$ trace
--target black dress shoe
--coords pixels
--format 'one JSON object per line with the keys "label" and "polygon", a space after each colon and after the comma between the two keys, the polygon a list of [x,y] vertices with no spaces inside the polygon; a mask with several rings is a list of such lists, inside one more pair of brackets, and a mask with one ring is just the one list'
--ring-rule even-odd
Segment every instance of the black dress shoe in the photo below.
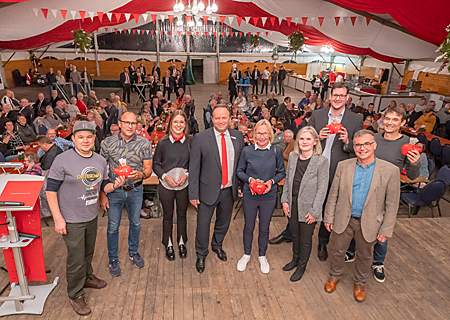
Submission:
{"label": "black dress shoe", "polygon": [[218,249],[212,249],[217,255],[219,259],[223,261],[227,261],[227,256],[224,250],[220,248]]}
{"label": "black dress shoe", "polygon": [[203,273],[203,272],[205,269],[205,258],[197,258],[196,265],[196,269],[198,273]]}
{"label": "black dress shoe", "polygon": [[170,261],[174,261],[175,259],[175,255],[174,251],[173,246],[169,246],[167,247],[166,248],[166,258]]}
{"label": "black dress shoe", "polygon": [[326,245],[319,245],[318,248],[318,257],[320,261],[326,261],[328,256],[328,254]]}
{"label": "black dress shoe", "polygon": [[182,245],[179,245],[179,256],[181,259],[185,259],[187,256],[187,250],[185,245],[184,244],[180,244]]}
{"label": "black dress shoe", "polygon": [[290,281],[293,282],[299,281],[302,277],[305,271],[306,267],[298,267],[295,272],[294,272],[290,278]]}
{"label": "black dress shoe", "polygon": [[294,258],[292,261],[285,265],[282,269],[284,271],[290,271],[294,269],[296,266],[297,268],[298,262],[298,258]]}
{"label": "black dress shoe", "polygon": [[289,239],[282,234],[279,235],[269,240],[269,244],[276,245],[286,242],[284,243],[291,243],[292,241],[292,239]]}

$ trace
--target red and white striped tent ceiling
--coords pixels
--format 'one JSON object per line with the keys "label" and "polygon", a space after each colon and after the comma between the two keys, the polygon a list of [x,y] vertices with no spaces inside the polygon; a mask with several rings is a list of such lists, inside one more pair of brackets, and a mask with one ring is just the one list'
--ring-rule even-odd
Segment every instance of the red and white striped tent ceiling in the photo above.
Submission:
{"label": "red and white striped tent ceiling", "polygon": [[[446,37],[445,27],[449,24],[450,0],[425,1],[421,0],[379,0],[375,1],[355,0],[216,0],[219,10],[213,16],[219,22],[221,18],[226,24],[242,32],[260,32],[261,36],[274,43],[286,46],[288,42],[287,36],[298,30],[302,32],[307,39],[305,43],[310,48],[331,44],[337,52],[355,55],[366,55],[388,62],[397,62],[407,59],[424,59],[436,57],[436,48]],[[136,28],[151,21],[151,16],[156,14],[158,19],[177,14],[172,11],[175,1],[145,0],[85,0],[71,1],[49,0],[0,0],[4,4],[0,8],[0,49],[20,50],[33,49],[60,42],[72,40],[72,30],[81,28],[88,32],[110,27],[119,28]],[[188,0],[183,0],[186,6]]]}

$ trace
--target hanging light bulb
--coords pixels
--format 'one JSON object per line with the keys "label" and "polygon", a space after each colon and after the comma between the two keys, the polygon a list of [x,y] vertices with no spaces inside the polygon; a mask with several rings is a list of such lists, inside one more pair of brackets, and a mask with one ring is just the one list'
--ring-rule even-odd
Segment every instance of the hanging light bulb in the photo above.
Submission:
{"label": "hanging light bulb", "polygon": [[192,13],[197,14],[199,11],[197,6],[195,4],[192,8]]}
{"label": "hanging light bulb", "polygon": [[332,52],[330,53],[334,52],[334,48],[330,45],[329,52]]}
{"label": "hanging light bulb", "polygon": [[183,21],[180,19],[178,19],[176,25],[180,27],[181,26],[183,25]]}
{"label": "hanging light bulb", "polygon": [[206,9],[206,12],[208,15],[213,13],[212,7],[210,6],[209,5]]}
{"label": "hanging light bulb", "polygon": [[201,21],[197,21],[196,25],[197,27],[201,27],[202,25]]}
{"label": "hanging light bulb", "polygon": [[176,3],[173,8],[174,13],[175,12],[179,12],[180,10],[179,11],[179,7],[178,3]]}
{"label": "hanging light bulb", "polygon": [[178,3],[178,7],[179,11],[183,11],[185,8],[185,7],[181,1]]}
{"label": "hanging light bulb", "polygon": [[201,13],[204,9],[205,11],[205,6],[201,0],[200,3],[198,5],[198,9]]}
{"label": "hanging light bulb", "polygon": [[214,1],[212,7],[211,5],[212,10],[214,13],[218,11],[218,7],[216,3],[215,4],[215,0]]}

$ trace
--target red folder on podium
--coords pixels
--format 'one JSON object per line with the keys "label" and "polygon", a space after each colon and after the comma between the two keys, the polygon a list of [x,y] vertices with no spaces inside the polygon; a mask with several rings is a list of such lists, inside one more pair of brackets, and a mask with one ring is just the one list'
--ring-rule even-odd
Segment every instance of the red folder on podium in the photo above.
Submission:
{"label": "red folder on podium", "polygon": [[[20,232],[32,234],[40,236],[40,239],[35,239],[27,246],[22,248],[22,253],[25,269],[25,273],[28,281],[46,281],[45,265],[44,260],[42,240],[40,212],[40,203],[38,197],[44,181],[43,177],[28,175],[13,175],[8,174],[4,175],[0,175],[0,201],[22,202],[25,204],[20,209],[9,206],[5,207],[0,206],[0,223],[6,223],[6,211],[11,211],[11,214],[15,217],[18,230]],[[17,274],[12,249],[10,248],[3,251],[6,265],[11,283],[18,282]],[[6,224],[0,227],[0,237],[9,234]],[[15,209],[22,211],[13,211]]]}

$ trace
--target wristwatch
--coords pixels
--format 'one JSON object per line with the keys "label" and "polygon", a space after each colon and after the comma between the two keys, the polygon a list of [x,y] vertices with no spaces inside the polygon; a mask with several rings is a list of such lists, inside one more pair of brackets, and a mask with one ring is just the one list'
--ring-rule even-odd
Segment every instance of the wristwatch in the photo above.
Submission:
{"label": "wristwatch", "polygon": [[142,172],[143,176],[142,179],[145,180],[146,178],[146,176],[143,170]]}

